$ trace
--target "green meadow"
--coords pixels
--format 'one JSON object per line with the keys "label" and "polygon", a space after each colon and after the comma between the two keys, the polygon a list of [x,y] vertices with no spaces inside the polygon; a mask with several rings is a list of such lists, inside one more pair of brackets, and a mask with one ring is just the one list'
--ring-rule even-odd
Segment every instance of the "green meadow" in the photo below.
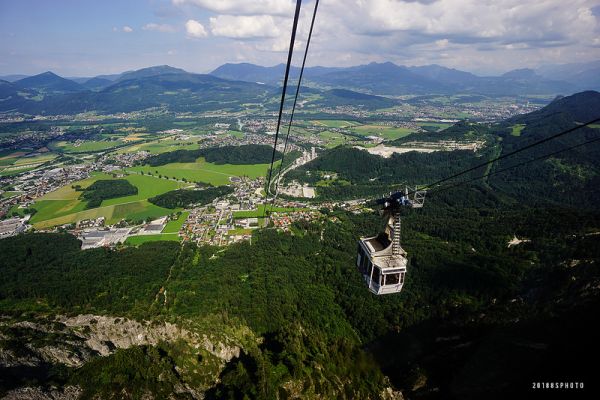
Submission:
{"label": "green meadow", "polygon": [[325,147],[332,148],[346,143],[346,140],[353,140],[347,137],[341,133],[329,131],[324,131],[319,133],[319,137],[326,142]]}
{"label": "green meadow", "polygon": [[169,221],[165,227],[162,233],[178,233],[181,229],[189,214],[189,212],[184,212],[180,215],[179,215],[178,219]]}
{"label": "green meadow", "polygon": [[147,151],[153,154],[157,154],[167,152],[178,150],[194,150],[199,148],[198,142],[199,138],[193,138],[185,141],[170,139],[160,139],[142,143],[138,143],[118,149],[116,152],[120,154],[141,151]]}
{"label": "green meadow", "polygon": [[56,158],[57,156],[52,153],[39,153],[28,157],[26,152],[18,151],[10,152],[0,153],[0,176],[10,176],[31,170],[39,166]]}
{"label": "green meadow", "polygon": [[71,186],[80,185],[83,189],[97,180],[102,179],[114,179],[111,175],[103,174],[96,174],[89,178],[61,188],[44,196],[32,206],[38,211],[30,220],[37,229],[47,228],[53,226],[73,223],[85,219],[94,219],[100,217],[105,217],[108,224],[116,223],[122,219],[128,219],[139,220],[158,217],[170,214],[174,211],[148,203],[147,199],[162,193],[180,188],[186,185],[179,182],[147,176],[137,175],[129,175],[125,177],[130,183],[138,188],[138,194],[130,196],[104,200],[99,208],[85,209],[86,203],[79,199],[81,192],[76,190]]}
{"label": "green meadow", "polygon": [[117,140],[101,140],[99,141],[84,141],[77,145],[73,142],[62,141],[58,141],[50,143],[48,147],[52,150],[65,153],[82,153],[100,151],[111,149],[120,146],[124,144],[124,142]]}
{"label": "green meadow", "polygon": [[362,125],[353,127],[352,130],[358,134],[365,136],[378,136],[387,140],[393,140],[401,138],[409,135],[415,131],[409,128],[397,127],[399,128],[381,125]]}
{"label": "green meadow", "polygon": [[315,125],[319,125],[328,127],[333,128],[345,128],[352,127],[358,125],[360,125],[360,123],[352,121],[342,120],[314,120],[316,121],[312,121]]}
{"label": "green meadow", "polygon": [[268,212],[285,212],[304,211],[308,209],[302,208],[295,208],[277,207],[273,207],[269,205],[260,204],[257,208],[257,210],[253,210],[235,211],[234,214],[234,218],[238,219],[241,218],[255,218],[262,217],[266,214],[265,211],[265,206]]}
{"label": "green meadow", "polygon": [[125,244],[133,246],[138,246],[144,243],[159,241],[181,241],[178,235],[174,233],[169,233],[165,234],[164,234],[131,236],[126,239]]}
{"label": "green meadow", "polygon": [[153,167],[147,165],[130,168],[128,171],[147,174],[151,174],[155,176],[161,176],[180,180],[185,179],[189,182],[200,182],[209,183],[215,186],[230,184],[229,177],[236,176],[247,176],[251,178],[255,178],[267,175],[269,164],[236,165],[230,164],[224,164],[220,165],[207,162],[203,158],[199,158],[195,163],[172,163],[161,166]]}
{"label": "green meadow", "polygon": [[521,135],[521,133],[525,127],[527,125],[522,124],[519,124],[511,126],[512,132],[511,130],[511,135],[513,136],[517,136],[517,137]]}

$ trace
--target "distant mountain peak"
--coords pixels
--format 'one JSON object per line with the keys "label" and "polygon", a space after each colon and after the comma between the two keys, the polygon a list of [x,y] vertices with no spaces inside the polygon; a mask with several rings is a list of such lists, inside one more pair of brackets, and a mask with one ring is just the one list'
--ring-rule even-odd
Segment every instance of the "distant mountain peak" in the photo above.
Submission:
{"label": "distant mountain peak", "polygon": [[21,87],[32,89],[44,92],[57,93],[78,92],[86,89],[84,87],[73,81],[62,77],[50,71],[47,71],[40,74],[21,79],[15,82],[15,84]]}
{"label": "distant mountain peak", "polygon": [[508,72],[502,75],[502,77],[508,78],[521,79],[529,79],[539,77],[533,69],[527,68],[523,68],[521,69],[516,69]]}
{"label": "distant mountain peak", "polygon": [[133,71],[124,73],[120,76],[118,80],[120,81],[143,78],[160,75],[171,74],[187,74],[188,72],[182,69],[173,67],[168,65],[158,65],[154,66],[148,67]]}

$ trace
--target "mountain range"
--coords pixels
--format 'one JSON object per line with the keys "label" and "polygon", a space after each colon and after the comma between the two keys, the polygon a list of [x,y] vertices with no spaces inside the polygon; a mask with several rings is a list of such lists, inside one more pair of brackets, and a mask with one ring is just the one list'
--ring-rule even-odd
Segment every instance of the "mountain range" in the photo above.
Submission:
{"label": "mountain range", "polygon": [[[18,112],[28,114],[71,114],[88,111],[94,111],[103,113],[136,111],[156,107],[165,107],[173,111],[198,111],[220,109],[238,110],[243,104],[254,103],[258,107],[271,109],[280,90],[281,78],[284,73],[284,64],[268,67],[242,63],[223,65],[208,74],[197,74],[165,65],[146,68],[113,75],[102,75],[91,78],[63,78],[49,71],[38,75],[26,77],[12,75],[0,80],[0,112]],[[390,62],[343,68],[325,67],[306,67],[303,93],[319,94],[312,104],[316,107],[351,105],[373,109],[393,106],[398,101],[388,98],[411,94],[446,94],[469,93],[487,96],[544,95],[566,95],[585,89],[600,89],[600,63],[578,64],[570,68],[557,66],[537,71],[526,69],[513,70],[499,77],[481,77],[471,73],[435,65],[412,67],[399,66]],[[300,69],[293,67],[291,86]]]}
{"label": "mountain range", "polygon": [[[486,95],[569,94],[583,90],[600,89],[600,62],[596,63],[578,64],[576,69],[568,66],[554,66],[537,70],[525,69],[514,70],[497,77],[482,77],[471,73],[437,65],[432,65],[412,67],[400,66],[390,62],[384,62],[344,68],[309,67],[304,70],[305,84],[331,88],[343,88],[382,95],[425,94],[436,93],[448,94],[457,93],[474,93]],[[227,79],[278,84],[283,76],[284,64],[271,67],[265,67],[244,63],[238,64],[223,64],[210,74]],[[291,68],[292,77],[298,75],[298,68]]]}

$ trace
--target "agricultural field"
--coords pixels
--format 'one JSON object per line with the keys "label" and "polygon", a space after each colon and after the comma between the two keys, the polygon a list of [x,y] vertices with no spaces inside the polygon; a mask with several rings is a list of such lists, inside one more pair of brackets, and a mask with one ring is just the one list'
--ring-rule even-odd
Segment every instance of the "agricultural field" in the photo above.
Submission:
{"label": "agricultural field", "polygon": [[52,142],[48,145],[51,150],[64,153],[84,153],[102,151],[112,149],[116,147],[124,145],[126,142],[119,140],[93,140],[89,141],[58,141]]}
{"label": "agricultural field", "polygon": [[421,127],[433,127],[437,128],[438,132],[449,127],[453,125],[453,123],[445,122],[420,122],[416,123]]}
{"label": "agricultural field", "polygon": [[207,162],[203,158],[199,158],[195,163],[172,163],[161,166],[153,167],[147,165],[130,168],[128,171],[139,173],[143,172],[147,175],[160,176],[181,180],[185,179],[189,182],[200,182],[209,183],[215,186],[225,185],[230,183],[230,177],[235,176],[247,176],[251,178],[255,178],[267,175],[269,164],[236,165],[230,164],[225,164],[219,165]]}
{"label": "agricultural field", "polygon": [[229,130],[228,133],[229,134],[237,138],[242,139],[244,138],[244,133],[240,131],[234,130]]}
{"label": "agricultural field", "polygon": [[518,125],[514,125],[510,128],[512,129],[511,134],[513,136],[520,136],[522,131],[525,127],[525,125],[523,124],[516,124]]}
{"label": "agricultural field", "polygon": [[227,234],[230,236],[237,235],[243,235],[252,234],[253,230],[254,229],[237,228],[235,229],[229,230]]}
{"label": "agricultural field", "polygon": [[17,195],[21,194],[23,192],[13,191],[6,191],[8,192],[4,192],[1,194],[1,198],[8,198]]}
{"label": "agricultural field", "polygon": [[0,176],[9,176],[14,175],[31,170],[47,162],[51,161],[57,157],[54,153],[34,153],[28,154],[27,152],[19,151],[10,152],[0,153]]}
{"label": "agricultural field", "polygon": [[14,164],[19,158],[24,156],[28,153],[24,151],[4,151],[0,152],[0,167]]}
{"label": "agricultural field", "polygon": [[144,243],[159,241],[179,241],[181,240],[176,233],[162,233],[164,234],[149,235],[145,235],[131,236],[126,239],[125,244],[132,246],[138,246]]}
{"label": "agricultural field", "polygon": [[352,138],[347,136],[341,133],[329,131],[324,131],[319,133],[319,137],[326,142],[325,147],[330,148],[336,147],[336,146],[344,144],[348,141],[354,140]]}
{"label": "agricultural field", "polygon": [[393,127],[382,125],[361,125],[359,126],[352,127],[352,131],[358,134],[365,136],[377,136],[387,140],[393,140],[401,138],[409,135],[415,131],[409,128],[397,127]]}
{"label": "agricultural field", "polygon": [[79,198],[82,192],[74,190],[73,186],[80,185],[83,189],[97,180],[102,179],[115,179],[108,174],[96,174],[92,177],[75,183],[71,186],[66,186],[47,194],[35,202],[33,206],[38,212],[30,220],[37,229],[77,222],[75,221],[105,217],[108,224],[116,223],[122,219],[142,220],[171,214],[174,210],[165,209],[152,204],[147,201],[148,198],[186,186],[182,183],[148,176],[136,175],[130,175],[123,178],[138,188],[138,194],[129,196],[104,200],[99,208],[85,209],[86,203]]}
{"label": "agricultural field", "polygon": [[198,142],[199,138],[193,138],[184,141],[180,140],[175,140],[169,137],[170,138],[159,139],[142,143],[133,144],[133,145],[121,148],[116,151],[117,154],[130,153],[140,151],[147,151],[153,154],[157,154],[167,152],[178,150],[194,150],[199,148]]}
{"label": "agricultural field", "polygon": [[352,127],[361,125],[359,122],[343,120],[315,120],[311,122],[315,125],[318,125],[330,128],[350,128]]}
{"label": "agricultural field", "polygon": [[267,211],[272,212],[286,212],[303,211],[308,210],[303,208],[295,208],[277,207],[273,207],[270,205],[266,205],[262,204],[258,206],[257,210],[253,210],[237,211],[234,212],[234,218],[238,219],[241,218],[254,218],[263,217],[265,214],[265,206]]}
{"label": "agricultural field", "polygon": [[181,229],[184,223],[189,215],[189,212],[184,212],[180,215],[179,215],[178,219],[169,221],[165,227],[162,233],[178,233]]}

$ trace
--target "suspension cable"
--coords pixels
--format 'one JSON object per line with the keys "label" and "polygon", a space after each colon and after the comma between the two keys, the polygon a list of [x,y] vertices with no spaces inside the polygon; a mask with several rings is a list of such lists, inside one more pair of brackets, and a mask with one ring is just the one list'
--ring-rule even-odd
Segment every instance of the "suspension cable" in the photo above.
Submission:
{"label": "suspension cable", "polygon": [[[297,0],[296,3],[295,13],[293,23],[289,49],[281,97],[274,143],[266,190],[267,198],[270,190],[270,185],[275,158],[278,139],[286,93],[288,83],[289,73],[291,65],[294,45],[302,0]],[[263,216],[264,218],[264,211]]]}
{"label": "suspension cable", "polygon": [[579,129],[597,122],[600,121],[600,117],[599,117],[592,120],[569,129],[562,131],[550,136],[525,146],[477,165],[447,177],[439,180],[418,190],[426,190],[442,183],[458,177],[475,170],[511,156],[554,139],[565,135]]}
{"label": "suspension cable", "polygon": [[437,193],[446,191],[472,182],[493,175],[505,172],[514,168],[522,166],[537,161],[551,157],[557,154],[577,148],[596,142],[600,141],[600,136],[591,140],[575,145],[541,156],[528,160],[521,162],[499,170],[489,172],[481,176],[476,177],[468,180],[456,183],[448,186],[436,188],[431,189],[430,192],[435,192]]}
{"label": "suspension cable", "polygon": [[288,142],[293,121],[298,98],[306,62],[310,44],[314,26],[316,16],[319,3],[319,0],[316,0],[314,8],[310,27],[301,67],[295,95],[290,118],[285,139],[284,148],[275,183],[275,193],[273,198],[272,205],[273,205],[278,193],[279,184],[281,177],[282,168],[284,163]]}

